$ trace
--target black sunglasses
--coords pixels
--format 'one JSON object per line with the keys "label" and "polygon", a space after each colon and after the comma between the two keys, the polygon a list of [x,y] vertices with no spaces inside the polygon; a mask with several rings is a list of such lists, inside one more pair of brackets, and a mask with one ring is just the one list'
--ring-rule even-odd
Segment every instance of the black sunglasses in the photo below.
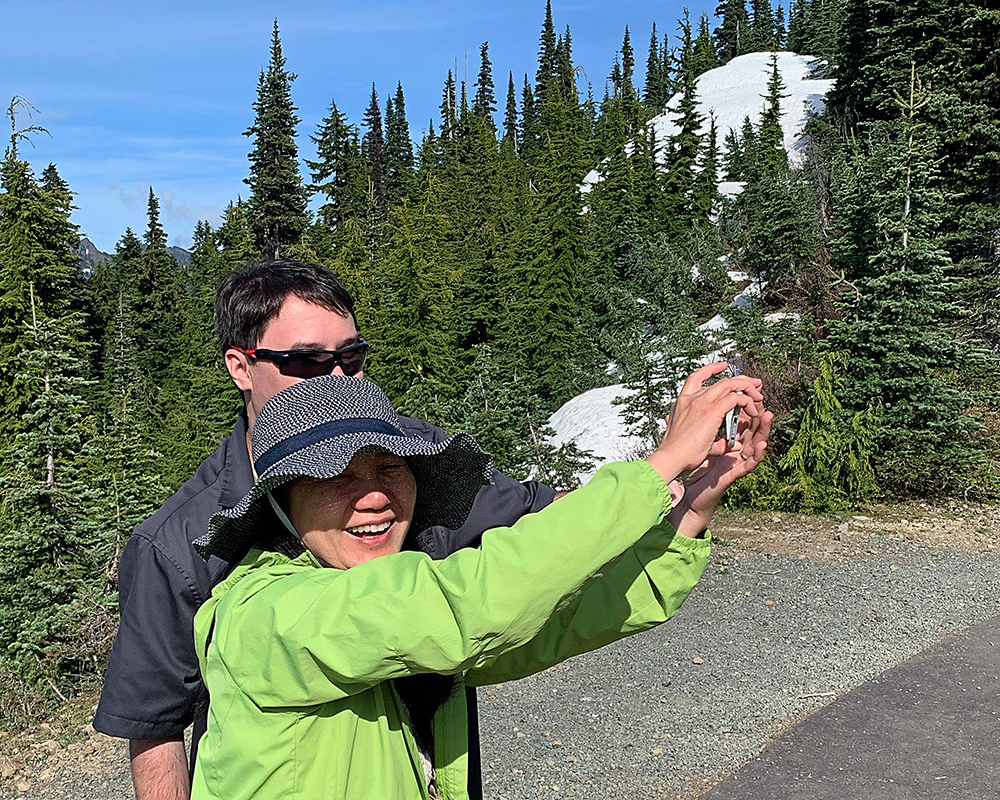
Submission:
{"label": "black sunglasses", "polygon": [[305,379],[330,374],[339,365],[344,375],[354,376],[363,369],[369,348],[368,342],[362,341],[339,350],[315,350],[311,349],[293,350],[274,350],[262,348],[239,349],[252,359],[269,361],[275,364],[282,375]]}

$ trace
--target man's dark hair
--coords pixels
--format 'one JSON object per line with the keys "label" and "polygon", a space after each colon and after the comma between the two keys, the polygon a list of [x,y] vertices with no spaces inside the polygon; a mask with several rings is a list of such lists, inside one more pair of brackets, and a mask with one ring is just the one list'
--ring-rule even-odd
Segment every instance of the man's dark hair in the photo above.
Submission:
{"label": "man's dark hair", "polygon": [[268,324],[277,316],[284,301],[291,293],[302,300],[352,318],[356,324],[353,299],[346,288],[331,270],[317,264],[288,260],[270,260],[252,265],[245,269],[224,276],[218,286],[215,303],[217,339],[223,354],[229,347],[255,348]]}

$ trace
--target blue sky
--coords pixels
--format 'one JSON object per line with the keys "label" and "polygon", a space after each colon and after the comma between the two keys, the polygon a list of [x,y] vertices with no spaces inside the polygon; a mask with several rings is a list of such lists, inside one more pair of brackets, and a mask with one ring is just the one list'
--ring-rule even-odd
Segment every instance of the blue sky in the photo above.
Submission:
{"label": "blue sky", "polygon": [[[128,226],[141,235],[146,226],[146,203],[150,185],[160,201],[162,222],[172,244],[188,247],[196,220],[205,218],[216,227],[223,207],[240,195],[246,197],[247,154],[252,143],[242,134],[252,122],[258,74],[268,63],[272,23],[277,18],[288,69],[298,75],[291,92],[298,110],[300,158],[315,156],[310,139],[333,99],[355,124],[360,122],[375,82],[383,110],[386,95],[402,82],[412,136],[417,140],[433,116],[436,125],[443,83],[449,67],[475,83],[481,42],[488,41],[501,115],[510,70],[519,90],[526,72],[533,81],[545,0],[368,2],[348,4],[340,0],[321,2],[192,2],[4,0],[3,18],[6,32],[0,54],[0,99],[5,107],[16,94],[38,109],[30,119],[22,112],[17,126],[43,125],[52,135],[38,134],[18,151],[40,171],[53,161],[76,195],[74,220],[99,248],[110,253]],[[684,3],[553,1],[553,18],[558,33],[571,26],[575,59],[600,97],[627,24],[636,53],[636,81],[642,83],[652,23],[674,39]],[[716,2],[687,2],[694,24],[702,13],[712,13]]]}

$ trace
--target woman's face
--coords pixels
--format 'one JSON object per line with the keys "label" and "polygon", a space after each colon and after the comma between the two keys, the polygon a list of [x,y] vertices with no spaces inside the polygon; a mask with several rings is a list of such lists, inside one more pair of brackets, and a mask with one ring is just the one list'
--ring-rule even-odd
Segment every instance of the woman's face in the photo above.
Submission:
{"label": "woman's face", "polygon": [[416,496],[416,486],[412,473],[403,458],[387,452],[370,452],[355,456],[343,473],[332,479],[299,478],[290,485],[288,492],[288,515],[306,548],[332,567],[345,569],[384,555],[400,551],[412,518]]}

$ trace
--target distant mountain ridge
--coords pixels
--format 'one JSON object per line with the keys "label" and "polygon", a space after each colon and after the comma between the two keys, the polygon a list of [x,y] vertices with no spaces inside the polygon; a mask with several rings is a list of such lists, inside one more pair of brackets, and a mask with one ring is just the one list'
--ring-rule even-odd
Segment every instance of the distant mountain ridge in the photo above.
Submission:
{"label": "distant mountain ridge", "polygon": [[[89,277],[102,262],[111,257],[111,255],[100,250],[87,236],[83,236],[78,247],[73,250],[80,259],[80,270],[84,276]],[[192,256],[191,251],[175,246],[171,246],[166,249],[178,262],[181,267],[190,265]]]}

